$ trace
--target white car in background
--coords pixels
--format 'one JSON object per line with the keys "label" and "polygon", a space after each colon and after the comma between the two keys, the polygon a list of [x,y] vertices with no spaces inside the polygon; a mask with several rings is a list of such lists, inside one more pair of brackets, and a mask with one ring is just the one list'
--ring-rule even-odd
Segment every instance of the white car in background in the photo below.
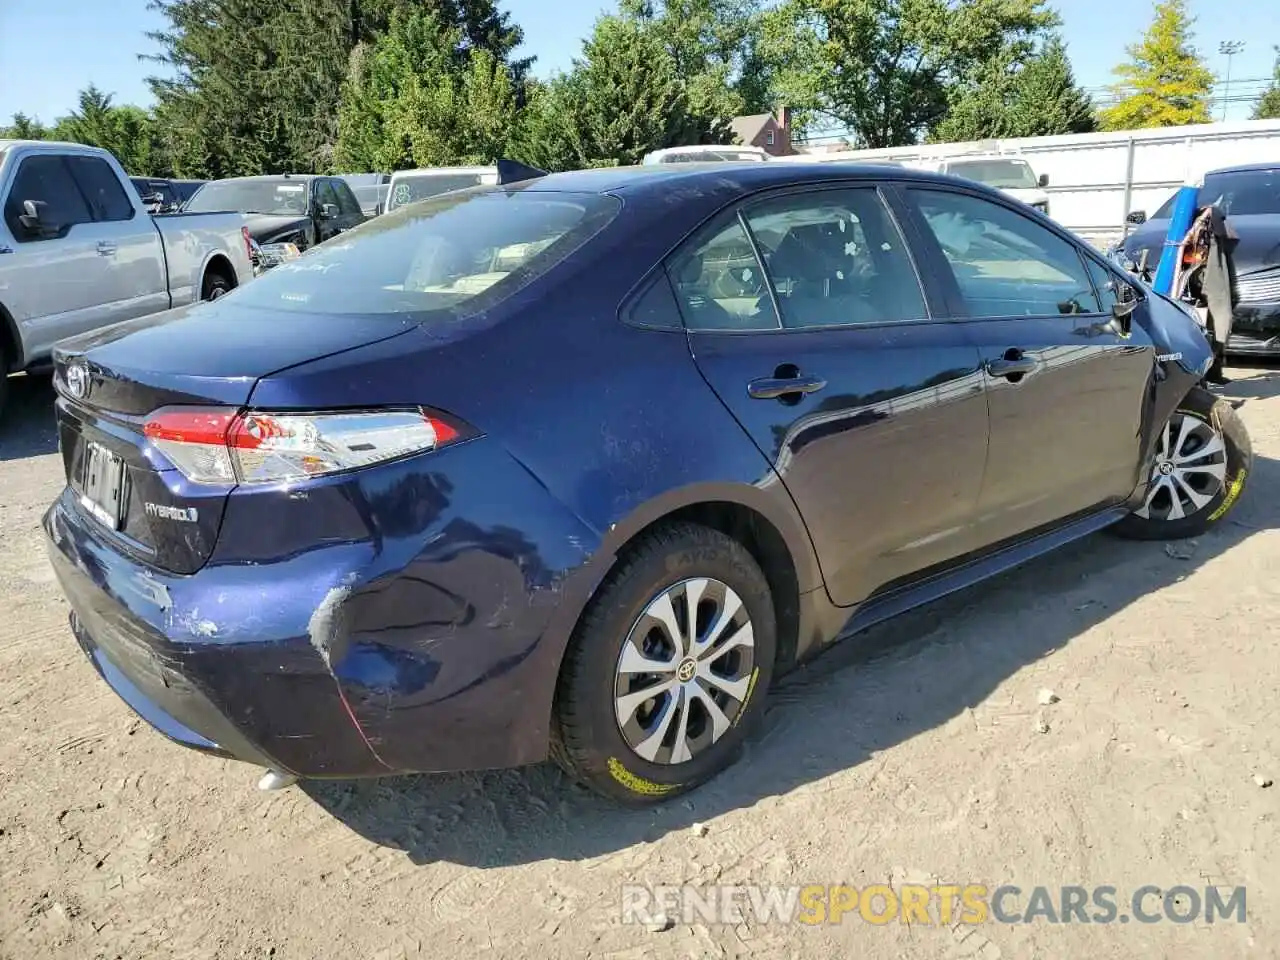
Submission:
{"label": "white car in background", "polygon": [[54,342],[77,334],[191,303],[215,298],[252,278],[248,234],[238,213],[172,214],[153,218],[117,160],[106,150],[77,144],[42,141],[0,140],[0,349],[0,404],[2,408],[8,373],[47,368]]}
{"label": "white car in background", "polygon": [[941,160],[909,162],[903,165],[938,173],[956,176],[988,185],[1048,215],[1049,211],[1049,195],[1044,189],[1050,183],[1046,174],[1037,175],[1029,163],[1021,157],[1004,155],[965,155]]}
{"label": "white car in background", "polygon": [[685,162],[761,162],[769,160],[770,156],[763,149],[750,146],[720,145],[690,145],[660,149],[646,154],[640,164],[645,165]]}
{"label": "white car in background", "polygon": [[497,166],[472,166],[468,167],[451,167],[423,168],[398,171],[391,175],[385,210],[390,211],[400,206],[442,194],[477,186],[498,184],[499,178]]}

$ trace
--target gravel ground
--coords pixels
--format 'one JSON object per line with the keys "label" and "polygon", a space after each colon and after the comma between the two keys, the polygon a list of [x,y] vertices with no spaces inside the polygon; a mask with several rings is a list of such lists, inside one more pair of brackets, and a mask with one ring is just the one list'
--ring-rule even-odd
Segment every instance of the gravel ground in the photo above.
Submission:
{"label": "gravel ground", "polygon": [[[1257,456],[1250,486],[1229,524],[1175,550],[1099,536],[849,641],[775,690],[764,730],[739,766],[689,798],[650,811],[620,810],[581,791],[551,767],[256,792],[253,769],[183,751],[134,718],[89,668],[68,634],[65,607],[44,557],[38,518],[62,486],[46,381],[14,379],[0,445],[0,958],[455,958],[482,949],[503,957],[982,957],[1273,957],[1280,949],[1280,788],[1260,786],[1280,774],[1274,703],[1280,684],[1276,613],[1280,608],[1280,370],[1237,370],[1227,395],[1241,398]],[[901,884],[940,879],[960,884],[1116,886],[1122,910],[1139,886],[1246,886],[1246,922],[1126,924],[870,924],[853,915],[839,925],[677,922],[653,929],[621,922],[621,886],[628,884]]]}

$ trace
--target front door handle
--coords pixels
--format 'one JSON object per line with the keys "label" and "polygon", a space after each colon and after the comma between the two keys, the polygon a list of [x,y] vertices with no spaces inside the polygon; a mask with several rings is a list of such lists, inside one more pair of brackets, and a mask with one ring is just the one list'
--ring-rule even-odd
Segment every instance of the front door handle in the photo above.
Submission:
{"label": "front door handle", "polygon": [[109,241],[100,241],[97,245],[97,251],[100,256],[113,256],[117,251],[117,245]]}
{"label": "front door handle", "polygon": [[1025,356],[1019,348],[1010,348],[1001,357],[985,362],[984,367],[989,376],[1009,379],[1015,383],[1024,375],[1034,372],[1039,365],[1039,361],[1032,357]]}
{"label": "front door handle", "polygon": [[828,384],[824,379],[815,376],[798,374],[790,377],[776,377],[761,378],[750,381],[748,385],[748,394],[752,399],[779,399],[793,395],[809,394],[822,390]]}

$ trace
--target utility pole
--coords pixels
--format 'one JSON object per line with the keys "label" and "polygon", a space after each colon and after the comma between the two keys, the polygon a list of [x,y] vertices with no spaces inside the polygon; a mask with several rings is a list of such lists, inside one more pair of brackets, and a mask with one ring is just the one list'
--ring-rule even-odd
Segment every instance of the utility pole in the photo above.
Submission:
{"label": "utility pole", "polygon": [[1219,42],[1219,54],[1227,56],[1227,66],[1222,95],[1223,99],[1222,114],[1222,121],[1226,120],[1229,103],[1229,96],[1230,90],[1232,58],[1242,50],[1245,45],[1244,41],[1232,40]]}

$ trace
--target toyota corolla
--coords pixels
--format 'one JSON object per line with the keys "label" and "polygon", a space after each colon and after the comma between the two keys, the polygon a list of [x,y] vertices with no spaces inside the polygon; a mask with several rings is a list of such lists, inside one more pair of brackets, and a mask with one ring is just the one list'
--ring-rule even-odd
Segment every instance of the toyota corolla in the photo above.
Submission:
{"label": "toyota corolla", "polygon": [[466,190],[400,208],[325,244],[216,301],[112,328],[61,346],[56,355],[57,413],[67,486],[44,518],[53,564],[71,605],[73,634],[102,677],[140,715],[176,742],[266,767],[268,783],[528,764],[551,756],[585,784],[621,800],[654,801],[692,788],[729,764],[763,710],[774,677],[844,635],[1104,528],[1136,538],[1188,537],[1218,524],[1239,498],[1250,468],[1250,442],[1232,407],[1199,386],[1211,354],[1193,320],[1176,305],[1133,285],[1062,227],[985,186],[897,168],[791,164],[671,165],[558,174]]}

